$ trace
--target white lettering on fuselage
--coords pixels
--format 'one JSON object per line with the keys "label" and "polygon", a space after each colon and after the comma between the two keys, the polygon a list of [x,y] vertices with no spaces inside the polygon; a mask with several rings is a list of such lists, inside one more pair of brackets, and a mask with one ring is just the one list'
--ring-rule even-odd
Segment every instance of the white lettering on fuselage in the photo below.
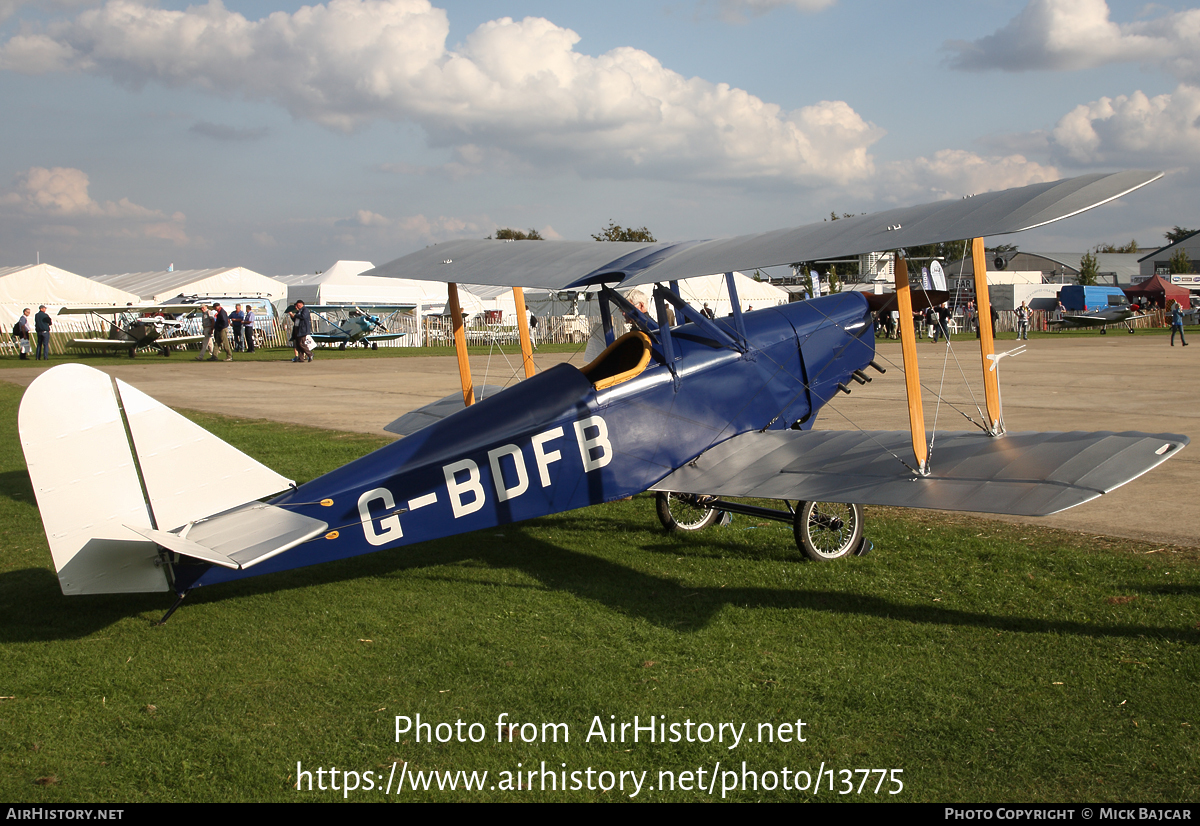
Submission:
{"label": "white lettering on fuselage", "polygon": [[546,451],[545,446],[548,441],[562,437],[564,433],[562,426],[537,435],[532,438],[532,446],[536,463],[538,468],[541,485],[544,489],[550,485],[549,465],[561,459],[561,454],[558,450]]}
{"label": "white lettering on fuselage", "polygon": [[[593,416],[576,422],[574,425],[585,472],[602,468],[609,464],[612,458],[612,449],[608,437],[608,430],[605,422],[600,416]],[[585,435],[590,428],[595,428],[597,434],[588,439]],[[594,450],[600,451],[596,456],[591,455]]]}
{"label": "white lettering on fuselage", "polygon": [[[386,488],[378,488],[366,492],[359,497],[358,508],[365,536],[369,543],[376,546],[385,544],[403,536],[399,516],[392,512],[395,508],[395,502],[392,493]],[[388,514],[380,520],[381,530],[377,532],[370,511],[370,503],[377,500],[381,500]]]}
{"label": "white lettering on fuselage", "polygon": [[[529,482],[522,451],[516,444],[510,444],[489,451],[489,461],[494,485],[498,501],[503,502],[521,495],[529,488]],[[502,468],[501,459],[506,456],[511,457],[515,468],[516,481],[513,487],[506,487]]]}
{"label": "white lettering on fuselage", "polygon": [[437,503],[437,491],[410,499],[408,505],[408,510],[411,511]]}
{"label": "white lettering on fuselage", "polygon": [[[456,519],[480,510],[484,506],[485,494],[480,479],[478,465],[469,458],[442,467],[452,508],[453,514]],[[463,496],[469,492],[473,498],[470,503],[464,503]],[[458,474],[465,471],[467,475],[463,481],[457,481]]]}
{"label": "white lettering on fuselage", "polygon": [[[488,451],[488,460],[496,502],[506,502],[518,498],[529,490],[531,481],[524,451],[518,444],[507,444]],[[478,464],[469,458],[445,465],[442,469],[452,513],[455,519],[475,513],[485,507],[487,496]],[[402,537],[399,517],[395,512],[394,496],[384,487],[363,493],[359,500],[359,510],[366,540],[373,545],[382,545]],[[606,422],[599,416],[592,416],[573,423],[584,473],[598,470],[610,464],[614,454]],[[562,461],[562,453],[551,444],[566,435],[563,427],[559,426],[532,436],[530,444],[541,488],[549,488],[552,482],[551,466]],[[408,500],[409,511],[435,504],[439,499],[435,491]],[[370,504],[381,501],[387,515],[374,521],[370,514]]]}

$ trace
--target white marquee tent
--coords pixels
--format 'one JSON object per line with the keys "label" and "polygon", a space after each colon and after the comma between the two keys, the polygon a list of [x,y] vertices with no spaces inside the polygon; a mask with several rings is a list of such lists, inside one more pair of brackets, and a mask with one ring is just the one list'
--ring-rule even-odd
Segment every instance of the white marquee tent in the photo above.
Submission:
{"label": "white marquee tent", "polygon": [[[447,284],[405,279],[360,275],[375,266],[370,262],[340,260],[327,270],[319,274],[287,275],[276,276],[288,286],[288,303],[303,299],[307,304],[370,305],[405,306],[420,307],[422,314],[441,315],[448,301]],[[464,311],[473,314],[483,312],[484,306],[470,291],[460,286],[459,297]]]}
{"label": "white marquee tent", "polygon": [[36,313],[39,305],[45,304],[50,314],[55,317],[55,329],[77,331],[87,329],[86,318],[61,319],[55,315],[63,306],[124,306],[131,302],[136,303],[140,300],[137,295],[43,263],[39,264],[0,268],[0,323],[5,331],[11,331],[13,325],[24,308],[29,307]]}
{"label": "white marquee tent", "polygon": [[136,294],[143,301],[158,303],[166,302],[181,296],[193,296],[219,298],[262,298],[278,304],[287,300],[287,286],[277,279],[268,277],[243,267],[128,273],[93,276],[93,281]]}

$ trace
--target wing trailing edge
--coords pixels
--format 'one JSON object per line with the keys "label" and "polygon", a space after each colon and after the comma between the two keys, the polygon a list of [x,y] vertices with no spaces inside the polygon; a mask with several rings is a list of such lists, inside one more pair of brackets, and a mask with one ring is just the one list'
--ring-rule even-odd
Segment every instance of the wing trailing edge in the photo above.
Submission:
{"label": "wing trailing edge", "polygon": [[822,501],[1029,516],[1047,516],[1098,497],[1134,479],[1178,453],[1190,441],[1185,435],[1127,432],[1010,433],[994,438],[977,432],[939,433],[930,456],[930,476],[919,477],[897,457],[911,458],[910,434],[906,431],[771,431],[741,434],[714,447],[654,485],[653,490],[735,497]]}

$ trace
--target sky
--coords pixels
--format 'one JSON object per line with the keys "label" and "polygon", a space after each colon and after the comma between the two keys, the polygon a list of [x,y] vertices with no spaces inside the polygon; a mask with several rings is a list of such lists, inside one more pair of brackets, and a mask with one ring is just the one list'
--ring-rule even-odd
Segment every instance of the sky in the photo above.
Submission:
{"label": "sky", "polygon": [[820,221],[832,212],[856,214],[1085,174],[1134,168],[1164,170],[1166,178],[1120,201],[1047,228],[997,240],[1035,251],[1076,251],[1132,239],[1153,250],[1172,226],[1200,227],[1200,10],[1180,3],[1068,0],[890,3],[849,0],[608,0],[604,3],[341,0],[306,6],[279,0],[186,3],[125,0],[0,0],[0,267],[43,261],[83,274],[241,266],[269,275],[316,272],[341,259],[385,262],[441,240],[486,237],[500,227],[536,229],[548,238],[586,240],[610,223],[648,228],[661,240],[687,240],[757,232]]}

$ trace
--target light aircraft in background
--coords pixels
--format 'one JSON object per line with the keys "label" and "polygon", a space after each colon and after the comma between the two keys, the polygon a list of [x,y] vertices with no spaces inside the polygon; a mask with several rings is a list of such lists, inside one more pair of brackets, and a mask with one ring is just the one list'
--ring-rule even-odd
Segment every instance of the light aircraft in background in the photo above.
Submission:
{"label": "light aircraft in background", "polygon": [[[167,617],[191,589],[488,528],[656,490],[664,523],[674,528],[700,528],[734,496],[784,500],[788,510],[761,509],[793,523],[798,545],[809,559],[828,560],[864,552],[862,503],[1039,516],[1098,497],[1168,459],[1189,443],[1184,435],[1128,433],[1005,433],[994,372],[986,371],[991,342],[982,238],[1044,225],[1119,197],[1160,177],[1156,172],[1089,176],[753,236],[678,244],[448,242],[397,260],[372,273],[450,282],[451,316],[461,324],[455,282],[597,291],[608,348],[583,369],[564,363],[535,374],[527,357],[525,380],[474,405],[469,370],[463,370],[463,407],[366,456],[299,487],[124,382],[81,365],[58,366],[35,379],[22,400],[18,428],[63,593],[165,591],[178,596]],[[863,295],[851,291],[743,314],[737,297],[733,271],[972,237],[976,253],[987,420],[974,432],[940,433],[931,456],[922,414],[906,265],[900,257],[896,278],[910,426],[908,431],[813,431],[814,419],[834,395],[870,381],[866,369],[878,368],[869,309]],[[710,320],[680,297],[677,280],[725,271],[733,314]],[[648,289],[651,313],[640,312],[617,288]],[[179,463],[200,453],[211,470],[200,476],[178,473]],[[465,336],[461,325],[454,331],[461,364],[465,363]],[[519,321],[525,316],[523,294],[514,289]]]}
{"label": "light aircraft in background", "polygon": [[162,305],[113,307],[109,306],[62,308],[58,315],[89,314],[101,319],[108,327],[107,338],[72,338],[72,345],[97,349],[109,352],[127,352],[131,358],[135,356],[137,350],[150,347],[157,349],[164,356],[169,356],[173,348],[203,341],[205,336],[188,335],[184,322],[164,318],[164,314],[189,313],[197,309],[195,305]]}
{"label": "light aircraft in background", "polygon": [[[306,305],[310,312],[319,316],[326,326],[325,331],[312,333],[312,337],[317,343],[329,346],[337,346],[344,351],[348,345],[357,344],[378,350],[378,342],[394,340],[403,337],[405,333],[391,333],[381,316],[363,310],[357,306],[331,305]],[[369,306],[368,310],[393,313],[410,310],[412,306]]]}
{"label": "light aircraft in background", "polygon": [[1060,321],[1052,322],[1056,326],[1072,328],[1083,328],[1100,327],[1100,334],[1107,334],[1107,325],[1126,324],[1129,335],[1134,333],[1132,321],[1147,317],[1147,315],[1135,313],[1132,306],[1124,296],[1109,296],[1110,306],[1102,309],[1084,313],[1064,313]]}

